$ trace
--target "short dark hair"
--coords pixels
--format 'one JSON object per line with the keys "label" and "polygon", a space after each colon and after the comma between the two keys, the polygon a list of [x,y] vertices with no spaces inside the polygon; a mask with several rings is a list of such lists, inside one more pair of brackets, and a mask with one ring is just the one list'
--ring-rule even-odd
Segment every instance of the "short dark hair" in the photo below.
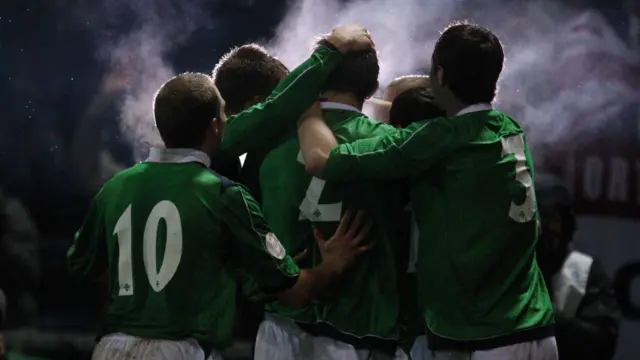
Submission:
{"label": "short dark hair", "polygon": [[214,119],[219,117],[221,113],[222,102],[211,78],[208,74],[187,72],[174,77],[162,85],[156,94],[154,101],[154,112],[155,122],[165,146],[169,148],[197,148],[204,142],[206,130]]}
{"label": "short dark hair", "polygon": [[[335,68],[324,82],[321,91],[334,91],[354,94],[359,102],[363,103],[368,98],[374,94],[378,87],[378,76],[380,70],[377,53],[374,49],[364,50],[365,51],[351,52],[345,54],[340,64]],[[329,46],[329,41],[325,38],[321,38],[316,43],[316,48],[323,46]]]}
{"label": "short dark hair", "polygon": [[223,56],[213,70],[214,81],[222,97],[225,101],[226,107],[229,113],[236,113],[244,110],[245,104],[257,96],[265,98],[273,91],[278,84],[289,72],[288,68],[280,61],[271,55],[262,47],[256,44],[247,44],[233,49]]}
{"label": "short dark hair", "polygon": [[498,80],[503,68],[504,58],[503,48],[497,36],[487,28],[478,25],[467,23],[455,23],[448,26],[436,42],[432,57],[432,79],[436,80],[437,68],[441,67],[443,71],[443,81],[457,98],[465,104],[472,104],[486,102],[492,102],[496,94]]}
{"label": "short dark hair", "polygon": [[389,113],[389,121],[393,126],[404,128],[414,122],[422,120],[437,118],[446,115],[444,110],[435,105],[433,96],[429,88],[424,87],[417,87],[405,91],[396,96],[391,106]]}

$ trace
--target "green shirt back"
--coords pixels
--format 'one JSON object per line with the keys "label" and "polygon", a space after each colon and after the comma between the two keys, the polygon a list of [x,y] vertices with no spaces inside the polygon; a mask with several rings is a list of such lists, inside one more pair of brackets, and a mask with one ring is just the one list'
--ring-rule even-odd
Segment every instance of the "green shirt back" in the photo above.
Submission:
{"label": "green shirt back", "polygon": [[[398,291],[396,279],[396,239],[398,235],[395,218],[403,215],[402,196],[393,196],[399,190],[387,181],[328,182],[306,174],[297,138],[295,134],[267,155],[260,169],[260,186],[262,190],[262,206],[266,219],[279,236],[285,246],[292,254],[312,247],[313,255],[301,267],[318,264],[320,259],[311,230],[311,223],[315,224],[326,236],[330,236],[336,229],[342,214],[347,209],[363,209],[374,224],[367,241],[373,241],[376,245],[370,252],[359,258],[355,267],[346,274],[341,282],[320,302],[303,312],[293,312],[288,308],[276,305],[273,309],[281,314],[305,322],[319,321],[329,323],[339,331],[360,337],[371,336],[386,338],[397,338],[398,307]],[[373,121],[354,109],[340,109],[340,104],[324,105],[325,120],[341,143],[388,133],[392,127],[386,124]]]}
{"label": "green shirt back", "polygon": [[429,330],[441,338],[462,341],[486,340],[538,328],[547,328],[553,321],[553,311],[548,293],[535,259],[538,217],[533,186],[533,164],[522,130],[516,122],[500,111],[486,110],[415,124],[389,135],[340,145],[333,149],[324,170],[326,180],[409,178],[411,183],[411,200],[419,230],[419,255],[417,263],[420,298]]}
{"label": "green shirt back", "polygon": [[266,292],[275,293],[286,289],[296,282],[298,270],[267,225],[256,202],[242,187],[207,170],[208,157],[203,153],[189,149],[171,150],[154,149],[149,159],[117,174],[102,189],[96,197],[68,255],[69,266],[72,273],[93,279],[107,269],[110,301],[103,327],[102,334],[121,332],[145,338],[160,339],[178,339],[192,338],[215,345],[220,349],[231,341],[234,318],[236,288],[230,273],[237,268],[246,269]]}

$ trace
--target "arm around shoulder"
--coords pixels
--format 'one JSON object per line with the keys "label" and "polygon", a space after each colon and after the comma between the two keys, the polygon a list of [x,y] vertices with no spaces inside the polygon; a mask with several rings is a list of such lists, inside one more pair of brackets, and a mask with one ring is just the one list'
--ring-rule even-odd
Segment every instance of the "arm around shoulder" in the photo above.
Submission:
{"label": "arm around shoulder", "polygon": [[339,51],[322,45],[311,55],[309,59],[297,67],[281,81],[266,100],[253,106],[248,109],[229,118],[222,143],[221,151],[224,157],[237,157],[241,155],[266,144],[274,137],[281,133],[283,126],[293,126],[298,117],[316,100],[319,90],[325,79],[341,61],[343,56]]}
{"label": "arm around shoulder", "polygon": [[328,180],[383,179],[405,178],[417,175],[427,170],[437,161],[461,144],[454,128],[447,119],[442,118],[434,120],[417,122],[405,129],[390,128],[387,135],[358,140],[351,143],[341,144],[331,150],[323,170],[323,177]]}

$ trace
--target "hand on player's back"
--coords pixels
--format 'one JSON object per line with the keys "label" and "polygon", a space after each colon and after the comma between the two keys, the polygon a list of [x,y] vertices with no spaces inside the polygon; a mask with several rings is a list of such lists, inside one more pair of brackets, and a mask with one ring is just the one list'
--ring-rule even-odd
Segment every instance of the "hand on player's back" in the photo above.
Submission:
{"label": "hand on player's back", "polygon": [[355,261],[356,257],[372,248],[374,243],[363,245],[361,243],[371,229],[372,224],[371,220],[363,221],[363,211],[359,211],[352,221],[352,211],[347,211],[342,218],[337,230],[329,240],[325,240],[322,234],[318,229],[314,228],[314,235],[318,241],[318,245],[322,254],[323,262],[330,264],[337,269],[342,270],[348,267]]}
{"label": "hand on player's back", "polygon": [[336,47],[339,51],[343,53],[366,50],[374,47],[373,41],[368,31],[363,26],[352,24],[354,25],[345,25],[334,28],[330,35],[327,36],[327,40]]}

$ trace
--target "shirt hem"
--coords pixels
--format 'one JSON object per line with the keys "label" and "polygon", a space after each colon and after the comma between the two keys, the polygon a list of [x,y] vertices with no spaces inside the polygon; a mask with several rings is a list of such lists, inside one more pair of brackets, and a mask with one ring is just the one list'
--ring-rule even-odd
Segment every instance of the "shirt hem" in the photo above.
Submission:
{"label": "shirt hem", "polygon": [[554,336],[554,325],[550,324],[544,326],[526,329],[507,334],[485,339],[473,340],[458,340],[450,338],[446,338],[435,334],[427,328],[427,334],[430,350],[434,351],[445,350],[472,351],[477,351],[488,350],[542,339]]}
{"label": "shirt hem", "polygon": [[396,353],[399,344],[397,340],[368,335],[363,337],[359,337],[349,334],[340,331],[330,324],[325,322],[320,322],[313,324],[299,322],[295,323],[305,332],[315,337],[326,337],[345,343],[352,345],[356,349],[365,349],[376,350],[392,356]]}

